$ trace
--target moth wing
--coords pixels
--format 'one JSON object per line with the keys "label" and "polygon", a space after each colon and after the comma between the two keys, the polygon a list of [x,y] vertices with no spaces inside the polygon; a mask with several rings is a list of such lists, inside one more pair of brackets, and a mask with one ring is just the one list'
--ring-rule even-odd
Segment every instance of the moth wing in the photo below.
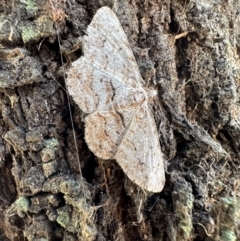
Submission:
{"label": "moth wing", "polygon": [[105,112],[101,111],[97,111],[93,113],[88,115],[85,119],[85,139],[91,151],[97,156],[103,159],[112,159],[114,158],[118,148],[121,143],[128,128],[133,118],[135,112],[128,110],[118,111],[120,112],[112,111]]}
{"label": "moth wing", "polygon": [[106,110],[106,108],[111,103],[119,99],[124,99],[125,96],[128,96],[137,89],[142,89],[141,84],[142,79],[135,59],[125,34],[116,16],[110,8],[104,7],[97,11],[87,30],[87,35],[84,36],[84,43],[83,48],[84,56],[73,62],[71,67],[68,72],[68,76],[66,80],[66,84],[68,88],[69,93],[73,98],[77,105],[86,113],[91,113],[96,110]]}
{"label": "moth wing", "polygon": [[94,17],[87,30],[87,34],[84,38],[84,57],[88,60],[94,60],[94,66],[98,69],[102,71],[106,72],[117,79],[125,85],[134,88],[141,85],[142,78],[140,74],[139,69],[134,56],[126,35],[117,17],[113,11],[108,7],[101,7],[96,13]]}
{"label": "moth wing", "polygon": [[159,192],[163,189],[165,182],[164,166],[164,162],[163,155],[161,151],[155,121],[150,110],[147,106],[139,108],[135,113],[132,120],[131,124],[124,137],[120,145],[116,154],[115,158],[126,174],[132,181],[141,187],[149,191],[155,192]]}

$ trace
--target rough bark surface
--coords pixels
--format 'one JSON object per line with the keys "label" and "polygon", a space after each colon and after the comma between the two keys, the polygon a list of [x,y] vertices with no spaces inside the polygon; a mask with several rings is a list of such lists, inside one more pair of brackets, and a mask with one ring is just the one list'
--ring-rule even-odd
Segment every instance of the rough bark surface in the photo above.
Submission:
{"label": "rough bark surface", "polygon": [[[174,0],[83,0],[75,1],[39,0],[16,0],[12,1],[0,0],[0,175],[0,240],[71,240],[101,241],[108,240],[121,241],[143,240],[160,241],[203,240],[207,241],[216,240],[231,241],[240,240],[240,206],[239,193],[240,189],[239,168],[240,127],[239,94],[240,77],[239,72],[239,47],[240,1]],[[114,160],[104,161],[96,158],[89,150],[84,140],[84,132],[83,113],[68,96],[64,88],[65,73],[72,61],[81,57],[82,38],[88,25],[97,10],[104,5],[111,7],[118,17],[128,38],[146,85],[158,89],[158,98],[152,106],[162,149],[165,155],[166,183],[162,192],[154,194],[145,192],[128,179]],[[74,137],[71,116],[73,117],[76,142]]]}

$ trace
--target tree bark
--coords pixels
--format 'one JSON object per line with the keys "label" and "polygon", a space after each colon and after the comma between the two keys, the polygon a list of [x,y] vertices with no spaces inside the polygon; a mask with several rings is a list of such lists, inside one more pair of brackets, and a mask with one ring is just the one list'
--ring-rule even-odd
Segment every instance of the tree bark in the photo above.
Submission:
{"label": "tree bark", "polygon": [[[134,0],[130,1],[108,0],[68,0],[14,1],[0,0],[0,133],[0,185],[1,189],[0,196],[0,240],[39,240],[130,241],[135,240],[168,241],[197,240],[221,240],[225,241],[240,240],[239,159],[240,134],[239,89],[239,42],[240,1],[168,0]],[[71,62],[82,56],[82,39],[88,26],[97,10],[106,4],[114,10],[127,36],[146,86],[158,89],[158,98],[152,107],[159,134],[161,148],[165,156],[166,183],[162,192],[154,194],[147,192],[131,182],[114,160],[101,160],[91,153],[84,139],[84,114],[68,95],[65,88],[66,72]]]}

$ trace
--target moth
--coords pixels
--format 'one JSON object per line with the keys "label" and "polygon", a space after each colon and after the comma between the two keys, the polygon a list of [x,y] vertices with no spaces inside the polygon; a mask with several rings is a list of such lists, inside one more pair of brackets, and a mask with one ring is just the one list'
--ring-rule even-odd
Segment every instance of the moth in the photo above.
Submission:
{"label": "moth", "polygon": [[165,183],[164,164],[164,159],[161,151],[156,124],[148,104],[157,96],[157,91],[149,89],[143,87],[144,82],[142,78],[137,64],[126,35],[118,19],[112,10],[107,7],[103,7],[98,10],[88,28],[83,41],[83,56],[73,62],[68,72],[68,76],[66,80],[66,85],[70,95],[83,112],[87,113],[85,120],[85,139],[91,151],[97,156],[103,159],[115,159],[129,178],[142,188],[152,192],[160,192],[163,188]]}

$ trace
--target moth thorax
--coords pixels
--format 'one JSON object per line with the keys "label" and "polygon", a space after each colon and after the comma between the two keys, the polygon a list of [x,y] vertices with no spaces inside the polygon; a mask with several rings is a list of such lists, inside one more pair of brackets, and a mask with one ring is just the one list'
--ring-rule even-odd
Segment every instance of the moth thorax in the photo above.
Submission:
{"label": "moth thorax", "polygon": [[135,103],[139,104],[145,101],[143,100],[146,100],[146,97],[144,93],[139,91],[140,92],[135,92],[133,96],[131,98],[133,103]]}

